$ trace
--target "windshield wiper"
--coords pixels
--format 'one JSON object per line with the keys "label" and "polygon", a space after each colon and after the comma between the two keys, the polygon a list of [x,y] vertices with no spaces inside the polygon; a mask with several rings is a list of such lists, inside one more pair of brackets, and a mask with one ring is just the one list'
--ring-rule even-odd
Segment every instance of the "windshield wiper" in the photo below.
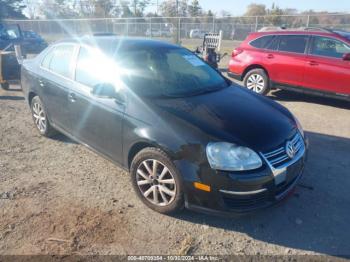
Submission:
{"label": "windshield wiper", "polygon": [[217,88],[208,88],[195,90],[190,92],[178,93],[171,94],[169,93],[163,93],[162,95],[166,96],[167,97],[178,97],[195,96],[200,95],[208,93],[215,92],[227,87],[228,86],[222,87],[224,86],[221,86]]}

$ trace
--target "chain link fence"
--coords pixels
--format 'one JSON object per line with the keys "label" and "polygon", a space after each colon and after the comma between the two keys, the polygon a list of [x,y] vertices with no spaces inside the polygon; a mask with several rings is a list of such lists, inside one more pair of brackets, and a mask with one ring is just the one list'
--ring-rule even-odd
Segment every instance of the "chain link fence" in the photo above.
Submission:
{"label": "chain link fence", "polygon": [[36,32],[49,42],[55,41],[64,37],[97,33],[112,33],[117,35],[141,37],[147,37],[158,38],[168,41],[181,44],[189,48],[193,48],[201,44],[204,33],[223,31],[223,46],[231,49],[234,44],[244,40],[249,33],[257,31],[264,27],[277,26],[289,28],[308,27],[323,27],[346,30],[350,30],[350,14],[318,14],[316,15],[285,15],[281,16],[227,17],[198,17],[194,18],[184,17],[154,17],[132,18],[105,18],[71,19],[39,20],[5,20],[6,23],[14,23],[19,24],[22,30],[30,30]]}

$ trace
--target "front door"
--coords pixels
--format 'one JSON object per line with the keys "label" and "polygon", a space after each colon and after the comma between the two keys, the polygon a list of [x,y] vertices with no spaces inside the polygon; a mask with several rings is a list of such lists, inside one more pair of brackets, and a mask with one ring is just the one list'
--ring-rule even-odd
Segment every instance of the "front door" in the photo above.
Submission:
{"label": "front door", "polygon": [[307,57],[306,54],[306,48],[308,41],[309,37],[305,35],[278,35],[279,42],[277,51],[266,51],[266,60],[268,65],[268,69],[270,77],[273,81],[279,84],[294,86],[300,86],[304,78],[305,72],[305,65]]}
{"label": "front door", "polygon": [[350,61],[343,60],[343,55],[350,53],[350,46],[344,42],[334,38],[319,36],[314,36],[307,61],[305,78],[304,82],[304,86],[314,89],[341,94],[345,94],[350,95]]}
{"label": "front door", "polygon": [[[96,51],[96,53],[89,48],[81,47],[78,56],[76,64],[75,77],[76,84],[69,94],[71,98],[69,107],[72,115],[73,131],[74,136],[84,143],[118,163],[122,164],[122,131],[124,112],[125,106],[112,98],[103,98],[95,96],[91,93],[93,86],[109,81],[106,77],[106,71],[110,70],[113,65],[108,66],[109,60],[104,61],[104,55]],[[98,65],[104,65],[103,68],[98,68]]]}

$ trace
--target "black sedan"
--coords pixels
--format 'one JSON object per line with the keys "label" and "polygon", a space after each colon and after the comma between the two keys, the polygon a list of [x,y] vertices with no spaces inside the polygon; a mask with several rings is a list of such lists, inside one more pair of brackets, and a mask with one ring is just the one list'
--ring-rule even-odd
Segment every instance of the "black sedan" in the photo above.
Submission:
{"label": "black sedan", "polygon": [[188,50],[171,44],[150,40],[102,36],[65,40],[52,45],[35,58],[24,62],[21,74],[22,87],[30,107],[35,125],[42,135],[50,137],[58,131],[87,146],[130,172],[131,180],[136,193],[147,206],[161,213],[171,213],[186,207],[192,209],[215,212],[247,212],[271,205],[289,194],[300,179],[304,165],[307,144],[301,126],[288,110],[275,102],[235,85]]}
{"label": "black sedan", "polygon": [[23,39],[21,45],[22,48],[24,53],[35,54],[39,53],[43,50],[48,46],[46,42],[40,35],[33,31],[22,31]]}

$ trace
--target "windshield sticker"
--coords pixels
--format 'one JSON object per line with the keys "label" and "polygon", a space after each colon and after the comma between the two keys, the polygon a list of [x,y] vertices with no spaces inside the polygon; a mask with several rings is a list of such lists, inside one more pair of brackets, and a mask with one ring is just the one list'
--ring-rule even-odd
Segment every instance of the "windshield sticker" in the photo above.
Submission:
{"label": "windshield sticker", "polygon": [[190,63],[194,66],[196,66],[196,67],[205,65],[205,64],[201,59],[194,55],[184,55],[183,57]]}

